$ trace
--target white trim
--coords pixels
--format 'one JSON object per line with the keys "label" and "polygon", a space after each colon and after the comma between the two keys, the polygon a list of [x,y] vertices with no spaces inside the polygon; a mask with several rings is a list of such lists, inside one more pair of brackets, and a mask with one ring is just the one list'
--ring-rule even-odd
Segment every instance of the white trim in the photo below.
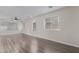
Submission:
{"label": "white trim", "polygon": [[34,35],[29,33],[25,33],[25,34],[30,35],[32,36],[41,38],[46,39],[52,41],[58,42],[59,43],[64,44],[75,47],[79,48],[79,45],[74,44],[62,41],[59,41],[54,39],[50,39],[42,36]]}
{"label": "white trim", "polygon": [[[60,25],[60,20],[58,15],[54,15],[56,16],[49,16],[44,19],[44,31],[60,31],[61,30]],[[58,28],[54,29],[46,29],[46,18],[48,18],[49,17],[58,17]]]}

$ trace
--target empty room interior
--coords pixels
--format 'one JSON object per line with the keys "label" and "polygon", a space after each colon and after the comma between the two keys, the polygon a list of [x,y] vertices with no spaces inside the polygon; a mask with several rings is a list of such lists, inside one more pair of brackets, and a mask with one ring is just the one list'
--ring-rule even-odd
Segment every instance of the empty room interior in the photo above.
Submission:
{"label": "empty room interior", "polygon": [[0,53],[79,53],[79,6],[0,6]]}

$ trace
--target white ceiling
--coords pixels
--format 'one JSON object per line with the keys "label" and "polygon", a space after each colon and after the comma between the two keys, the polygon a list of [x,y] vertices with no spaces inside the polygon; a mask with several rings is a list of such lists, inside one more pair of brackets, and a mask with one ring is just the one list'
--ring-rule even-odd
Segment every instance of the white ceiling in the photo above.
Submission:
{"label": "white ceiling", "polygon": [[39,15],[39,14],[48,12],[56,9],[62,7],[60,6],[61,7],[57,6],[52,8],[48,8],[48,6],[0,6],[0,17],[8,17],[6,16],[11,17],[15,17],[28,16],[34,16]]}

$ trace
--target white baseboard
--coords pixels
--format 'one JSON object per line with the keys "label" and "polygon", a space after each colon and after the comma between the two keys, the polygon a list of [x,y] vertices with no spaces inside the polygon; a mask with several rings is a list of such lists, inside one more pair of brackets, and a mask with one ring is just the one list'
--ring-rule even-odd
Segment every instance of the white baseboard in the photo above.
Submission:
{"label": "white baseboard", "polygon": [[74,44],[66,42],[54,40],[55,39],[51,39],[44,37],[40,36],[27,33],[25,33],[25,34],[37,37],[49,40],[57,42],[64,44],[75,47],[79,48],[79,45]]}

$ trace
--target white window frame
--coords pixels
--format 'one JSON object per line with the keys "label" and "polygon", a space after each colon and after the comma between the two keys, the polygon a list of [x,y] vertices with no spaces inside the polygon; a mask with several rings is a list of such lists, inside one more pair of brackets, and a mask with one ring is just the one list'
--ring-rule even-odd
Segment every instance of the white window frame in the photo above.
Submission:
{"label": "white window frame", "polygon": [[[60,21],[59,16],[49,16],[45,18],[44,23],[44,31],[60,31],[61,30],[60,27]],[[47,29],[46,26],[46,19],[48,18],[55,18],[53,17],[57,17],[58,24],[57,28]],[[49,20],[50,20],[51,19],[49,19]]]}

